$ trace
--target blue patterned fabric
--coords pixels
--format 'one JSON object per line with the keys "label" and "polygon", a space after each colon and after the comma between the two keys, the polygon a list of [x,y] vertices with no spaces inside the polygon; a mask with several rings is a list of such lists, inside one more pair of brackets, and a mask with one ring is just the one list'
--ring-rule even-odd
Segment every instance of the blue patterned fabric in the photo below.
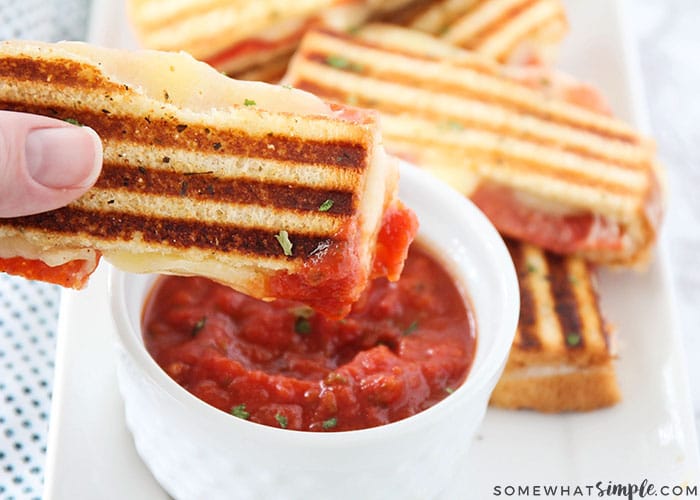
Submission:
{"label": "blue patterned fabric", "polygon": [[[43,468],[45,460],[55,352],[55,335],[60,295],[58,287],[29,281],[0,274],[0,500],[40,499],[42,495]],[[90,0],[0,0],[0,40],[16,38],[48,41],[85,39]]]}

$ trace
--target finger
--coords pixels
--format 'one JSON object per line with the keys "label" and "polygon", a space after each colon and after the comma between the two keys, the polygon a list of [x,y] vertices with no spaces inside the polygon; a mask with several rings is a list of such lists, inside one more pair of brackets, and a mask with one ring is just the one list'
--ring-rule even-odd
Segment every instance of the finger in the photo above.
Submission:
{"label": "finger", "polygon": [[85,193],[97,180],[102,166],[102,147],[100,139],[92,129],[73,125],[63,121],[30,114],[0,111],[0,217],[12,217],[39,213],[64,206]]}

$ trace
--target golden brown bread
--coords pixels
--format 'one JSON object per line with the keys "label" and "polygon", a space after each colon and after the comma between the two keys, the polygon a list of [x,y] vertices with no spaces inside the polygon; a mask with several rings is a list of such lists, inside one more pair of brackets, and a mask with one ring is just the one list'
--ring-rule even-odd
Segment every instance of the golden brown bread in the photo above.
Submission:
{"label": "golden brown bread", "polygon": [[184,51],[237,79],[275,82],[283,75],[286,65],[306,30],[313,26],[323,26],[343,30],[351,29],[375,15],[386,14],[402,7],[408,0],[304,0],[291,2],[284,0],[268,0],[251,2],[247,0],[186,0],[175,2],[159,0],[127,0],[129,18],[142,47],[159,50]]}
{"label": "golden brown bread", "polygon": [[530,409],[545,412],[586,411],[613,405],[621,399],[620,390],[617,384],[614,363],[615,348],[613,333],[601,315],[593,269],[580,258],[560,256],[545,252],[534,246],[507,239],[507,244],[515,265],[520,287],[521,309],[518,327],[506,367],[491,397],[491,405],[511,409]]}
{"label": "golden brown bread", "polygon": [[283,81],[324,98],[378,110],[382,115],[383,136],[388,150],[432,172],[475,201],[501,232],[563,254],[575,254],[599,263],[630,266],[643,265],[654,242],[663,212],[663,175],[656,161],[654,143],[624,122],[563,98],[548,90],[533,88],[530,73],[500,65],[487,58],[452,46],[426,34],[388,25],[369,25],[354,35],[318,30],[307,33]]}
{"label": "golden brown bread", "polygon": [[397,24],[433,35],[451,44],[476,52],[503,63],[534,64],[551,63],[555,57],[562,39],[568,30],[568,24],[561,0],[417,0],[396,13],[386,16],[382,20],[389,23]]}
{"label": "golden brown bread", "polygon": [[397,168],[383,151],[376,117],[371,113],[329,106],[315,97],[292,89],[258,83],[233,81],[185,54],[118,51],[71,43],[47,44],[24,42],[0,43],[0,109],[28,112],[77,121],[96,130],[104,142],[104,168],[94,188],[67,207],[43,214],[0,220],[0,257],[40,260],[54,268],[72,260],[93,258],[95,251],[126,271],[204,275],[260,298],[289,297],[305,301],[332,315],[340,313],[363,289],[371,273],[383,215],[391,210],[411,216],[396,203]]}

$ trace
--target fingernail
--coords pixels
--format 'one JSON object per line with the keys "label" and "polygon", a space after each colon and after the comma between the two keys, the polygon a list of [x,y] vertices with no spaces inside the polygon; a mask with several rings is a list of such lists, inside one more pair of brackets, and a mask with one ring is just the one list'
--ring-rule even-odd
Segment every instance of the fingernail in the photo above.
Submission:
{"label": "fingernail", "polygon": [[88,127],[72,126],[70,127],[35,129],[30,131],[26,138],[25,149],[27,169],[32,178],[39,183],[50,188],[76,188],[92,186],[100,173],[102,162],[102,147],[100,139],[94,131]]}

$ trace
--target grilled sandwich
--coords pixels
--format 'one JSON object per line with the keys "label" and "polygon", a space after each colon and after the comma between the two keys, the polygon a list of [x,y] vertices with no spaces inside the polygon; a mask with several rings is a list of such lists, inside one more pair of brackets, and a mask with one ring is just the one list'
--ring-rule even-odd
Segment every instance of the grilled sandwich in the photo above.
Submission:
{"label": "grilled sandwich", "polygon": [[305,37],[285,77],[285,82],[331,100],[374,109],[381,113],[384,142],[388,151],[423,167],[471,198],[504,235],[527,241],[557,253],[578,255],[594,262],[619,266],[640,266],[647,262],[663,212],[663,175],[655,157],[654,143],[622,121],[586,106],[590,103],[571,103],[571,95],[559,96],[544,81],[535,89],[531,70],[502,66],[485,57],[452,46],[426,34],[392,26],[374,24],[363,28],[356,35],[322,30],[311,31]]}
{"label": "grilled sandwich", "polygon": [[225,1],[185,0],[178,2],[165,2],[161,0],[128,0],[127,4],[131,23],[142,46],[151,49],[188,52],[198,59],[205,61],[221,71],[237,79],[276,82],[284,75],[290,59],[307,29],[320,26],[340,30],[350,30],[373,18],[385,18],[402,9],[411,0],[305,0],[301,2],[285,2],[278,0],[265,0],[253,2],[242,0]]}
{"label": "grilled sandwich", "polygon": [[513,64],[548,64],[555,59],[560,44],[568,29],[566,14],[560,0],[416,0],[397,12],[393,12],[380,19],[384,22],[401,25],[433,35],[449,43],[484,55],[502,63]]}
{"label": "grilled sandwich", "polygon": [[144,48],[174,51],[186,51],[196,58],[208,62],[219,70],[235,76],[239,72],[281,56],[290,56],[304,31],[314,20],[319,13],[333,6],[337,0],[307,0],[300,2],[286,2],[278,0],[251,2],[243,0],[202,2],[196,0],[180,2],[166,2],[158,0],[127,0],[128,14],[140,42]]}
{"label": "grilled sandwich", "polygon": [[188,52],[196,58],[207,62],[219,70],[235,78],[276,82],[283,76],[288,62],[306,30],[313,26],[323,26],[343,30],[357,26],[373,15],[382,15],[401,7],[408,0],[308,0],[293,2],[278,0],[249,1],[245,0],[226,0],[165,2],[161,0],[127,0],[130,21],[143,48]]}
{"label": "grilled sandwich", "polygon": [[545,252],[535,246],[507,240],[507,245],[515,264],[520,287],[521,309],[518,327],[506,367],[491,397],[491,405],[511,409],[529,409],[545,412],[585,411],[611,406],[621,399],[614,366],[615,349],[613,333],[601,315],[593,268],[580,258],[560,256]]}
{"label": "grilled sandwich", "polygon": [[397,166],[383,151],[376,113],[329,105],[308,93],[273,85],[233,80],[184,54],[150,51],[130,52],[104,49],[76,43],[1,42],[0,51],[0,109],[33,113],[72,121],[92,127],[104,141],[104,167],[96,184],[81,198],[62,209],[24,217],[0,219],[0,270],[80,288],[94,269],[100,255],[127,271],[207,276],[258,298],[292,298],[305,302],[330,316],[340,316],[361,293],[372,273],[397,278],[416,227],[415,216],[396,200]]}

